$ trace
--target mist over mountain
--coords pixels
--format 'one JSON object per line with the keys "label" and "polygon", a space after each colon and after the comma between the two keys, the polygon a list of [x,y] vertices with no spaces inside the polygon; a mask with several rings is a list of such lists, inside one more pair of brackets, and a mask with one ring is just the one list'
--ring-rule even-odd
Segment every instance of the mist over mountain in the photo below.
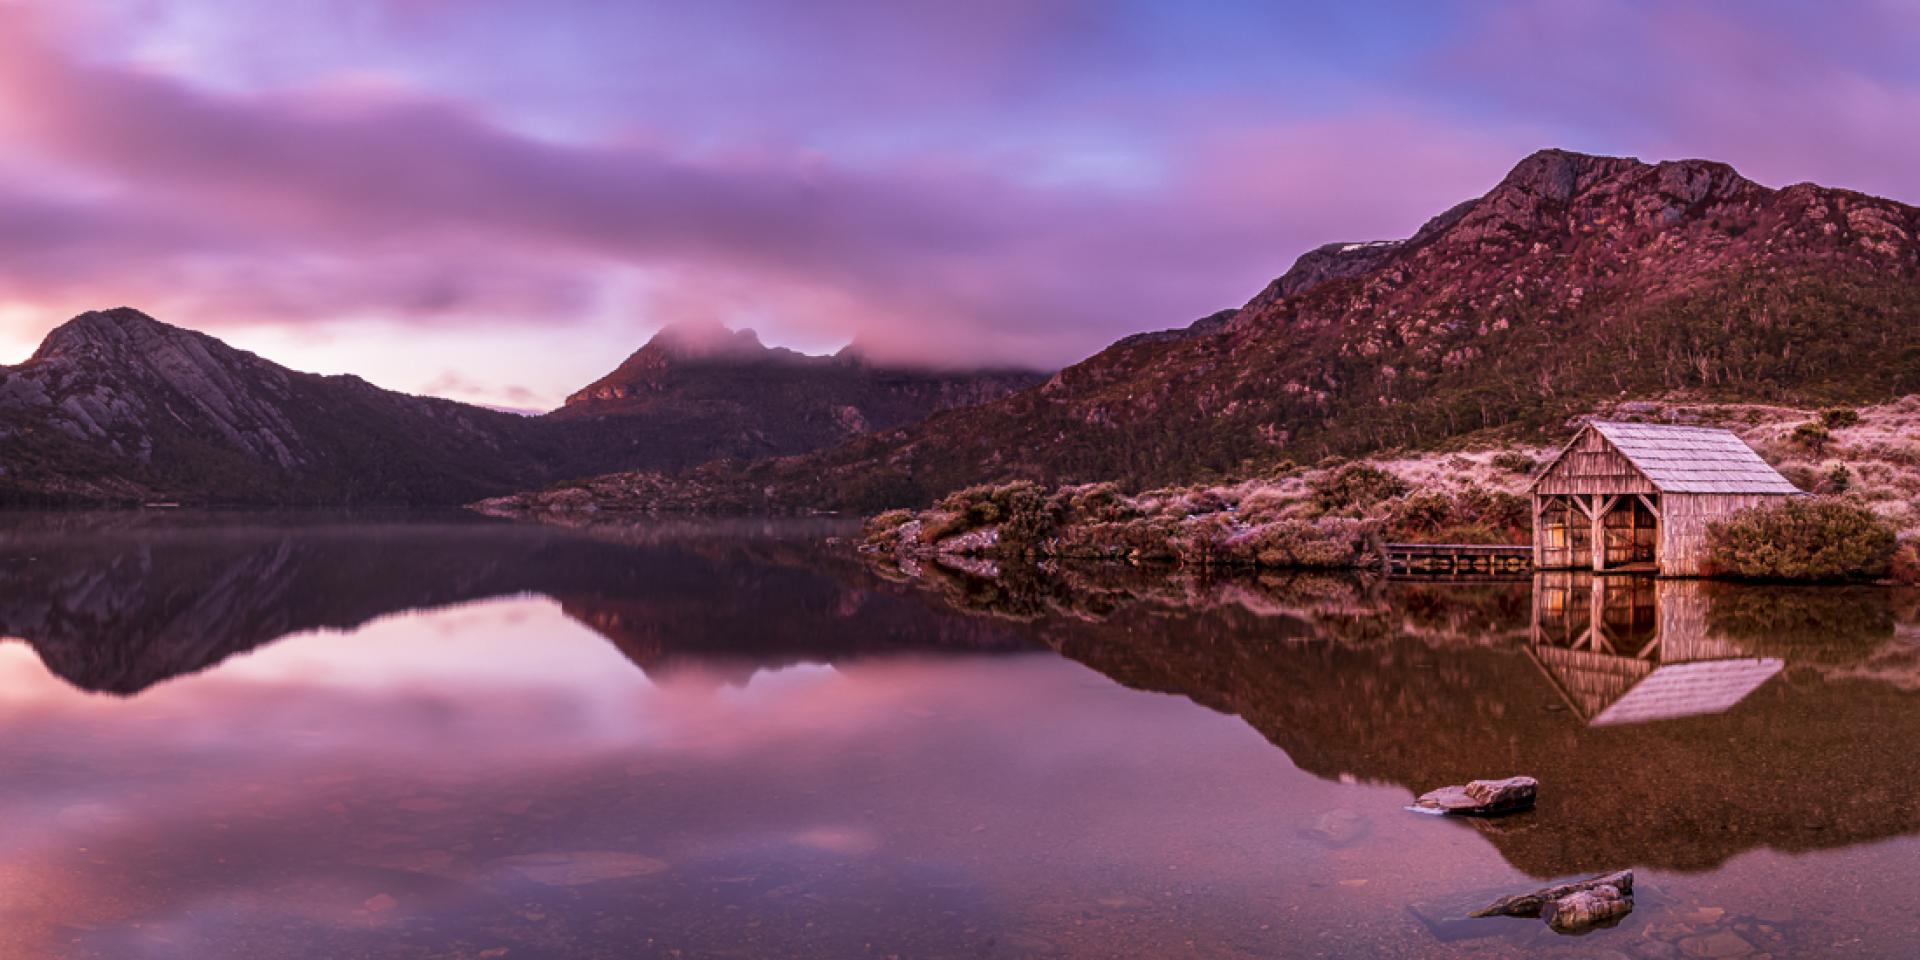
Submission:
{"label": "mist over mountain", "polygon": [[862,508],[915,504],[970,483],[1024,479],[1059,482],[1111,480],[1134,487],[1244,474],[1281,464],[1400,448],[1431,448],[1471,434],[1538,436],[1563,432],[1567,419],[1622,397],[1807,403],[1864,402],[1920,391],[1920,210],[1894,201],[1806,183],[1771,190],[1721,163],[1695,159],[1658,163],[1545,149],[1522,160],[1487,194],[1443,212],[1406,240],[1340,243],[1313,250],[1239,310],[1175,331],[1128,337],[1033,389],[803,456],[705,467],[679,476],[640,473],[606,477],[495,505],[508,510],[564,504],[636,509],[829,507]]}

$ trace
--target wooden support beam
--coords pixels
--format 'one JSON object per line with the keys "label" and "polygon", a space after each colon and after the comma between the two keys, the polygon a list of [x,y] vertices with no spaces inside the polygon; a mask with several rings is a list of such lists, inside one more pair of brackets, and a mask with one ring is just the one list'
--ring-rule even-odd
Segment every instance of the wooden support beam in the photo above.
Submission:
{"label": "wooden support beam", "polygon": [[1636,658],[1658,663],[1658,655],[1662,647],[1662,638],[1657,636],[1636,655]]}
{"label": "wooden support beam", "polygon": [[[1590,543],[1592,555],[1591,569],[1598,573],[1606,568],[1606,538],[1604,520],[1607,507],[1602,507],[1600,494],[1593,494],[1593,508],[1590,513]],[[1610,498],[1607,502],[1609,507],[1616,498]]]}
{"label": "wooden support beam", "polygon": [[1661,519],[1661,514],[1659,509],[1647,494],[1634,494],[1640,502],[1644,505],[1655,519]]}

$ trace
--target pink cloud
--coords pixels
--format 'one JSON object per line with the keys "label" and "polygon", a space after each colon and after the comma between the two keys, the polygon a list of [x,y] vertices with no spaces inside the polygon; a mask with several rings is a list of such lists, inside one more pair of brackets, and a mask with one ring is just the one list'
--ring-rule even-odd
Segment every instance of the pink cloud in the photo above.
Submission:
{"label": "pink cloud", "polygon": [[695,152],[642,142],[562,143],[509,131],[462,104],[358,87],[246,95],[199,90],[166,75],[127,67],[79,64],[27,31],[0,37],[0,132],[77,177],[111,185],[111,199],[46,211],[39,218],[73,224],[57,270],[27,282],[123,291],[116,301],[178,304],[190,326],[216,316],[306,322],[360,309],[470,322],[504,316],[561,324],[590,310],[609,273],[638,269],[648,278],[631,308],[698,302],[730,306],[730,317],[814,338],[857,338],[881,355],[932,361],[1070,362],[1120,334],[1181,323],[1250,296],[1300,250],[1328,240],[1407,232],[1425,216],[1492,182],[1521,145],[1454,133],[1383,112],[1353,119],[1228,132],[1199,139],[1158,182],[1138,189],[1082,184],[1035,186],[950,158],[909,158],[862,168],[799,150]]}

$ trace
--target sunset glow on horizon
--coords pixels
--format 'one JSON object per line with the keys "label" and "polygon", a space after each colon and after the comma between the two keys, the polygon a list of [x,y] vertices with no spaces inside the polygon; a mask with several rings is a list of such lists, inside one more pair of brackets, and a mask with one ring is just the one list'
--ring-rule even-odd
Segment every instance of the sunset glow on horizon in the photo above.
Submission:
{"label": "sunset glow on horizon", "polygon": [[1245,301],[1304,251],[1328,242],[1405,237],[1429,217],[1492,186],[1519,158],[1544,146],[1637,157],[1721,159],[1770,187],[1805,180],[1919,201],[1920,8],[1895,1],[1812,7],[1781,3],[1374,3],[1291,9],[1251,2],[1172,5],[1085,2],[597,4],[493,0],[292,0],[286,3],[0,0],[0,364],[22,361],[48,330],[80,311],[128,305],[302,370],[358,374],[384,387],[520,409],[545,409],[610,369],[666,322],[694,319],[756,329],[767,343],[826,353],[854,341],[877,358],[926,363],[1068,364],[1131,332],[1170,327]]}

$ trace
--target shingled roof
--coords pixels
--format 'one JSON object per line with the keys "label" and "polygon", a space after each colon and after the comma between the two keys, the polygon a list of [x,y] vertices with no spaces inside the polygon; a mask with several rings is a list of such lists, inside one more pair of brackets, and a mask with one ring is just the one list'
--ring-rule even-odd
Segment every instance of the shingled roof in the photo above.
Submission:
{"label": "shingled roof", "polygon": [[1801,491],[1764,461],[1749,445],[1727,429],[1602,421],[1593,421],[1589,425],[1606,439],[1663,493],[1795,494]]}

